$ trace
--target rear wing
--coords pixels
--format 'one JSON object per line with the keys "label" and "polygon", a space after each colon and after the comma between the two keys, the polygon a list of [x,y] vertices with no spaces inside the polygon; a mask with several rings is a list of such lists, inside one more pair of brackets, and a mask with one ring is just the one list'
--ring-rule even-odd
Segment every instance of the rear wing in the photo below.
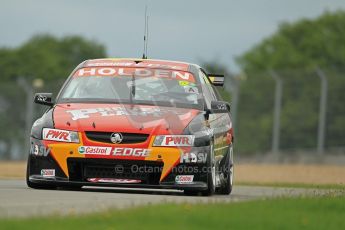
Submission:
{"label": "rear wing", "polygon": [[224,77],[225,77],[224,75],[216,74],[208,74],[208,77],[211,82],[214,86],[223,86],[224,84]]}

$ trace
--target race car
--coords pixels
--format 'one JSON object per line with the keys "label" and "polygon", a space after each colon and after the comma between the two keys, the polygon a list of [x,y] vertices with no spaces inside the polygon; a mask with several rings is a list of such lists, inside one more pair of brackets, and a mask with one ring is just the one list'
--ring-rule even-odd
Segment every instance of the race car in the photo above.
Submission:
{"label": "race car", "polygon": [[34,102],[49,107],[41,117],[35,121],[32,127],[30,139],[31,145],[27,163],[27,173],[26,180],[29,187],[37,189],[48,189],[63,188],[80,190],[83,186],[106,186],[136,188],[159,188],[183,190],[186,195],[211,195],[215,193],[230,194],[233,186],[233,131],[229,103],[222,100],[215,86],[222,86],[224,82],[224,75],[207,74],[199,65],[181,62],[145,59],[116,59],[105,58],[84,61],[73,70],[54,100],[51,93],[36,93]]}

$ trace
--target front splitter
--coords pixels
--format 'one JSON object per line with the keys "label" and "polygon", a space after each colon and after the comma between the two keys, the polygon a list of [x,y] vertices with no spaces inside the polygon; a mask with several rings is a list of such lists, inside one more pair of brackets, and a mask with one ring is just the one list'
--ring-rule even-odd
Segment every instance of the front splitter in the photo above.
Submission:
{"label": "front splitter", "polygon": [[106,187],[110,187],[133,188],[137,188],[160,189],[166,189],[187,190],[185,189],[192,190],[206,190],[208,185],[204,182],[196,182],[185,184],[162,183],[158,185],[146,184],[134,184],[112,183],[105,182],[99,183],[100,182],[77,181],[71,181],[65,178],[51,177],[44,177],[37,175],[33,175],[29,177],[29,181],[33,183],[39,184],[52,185],[59,187],[68,186],[87,186]]}

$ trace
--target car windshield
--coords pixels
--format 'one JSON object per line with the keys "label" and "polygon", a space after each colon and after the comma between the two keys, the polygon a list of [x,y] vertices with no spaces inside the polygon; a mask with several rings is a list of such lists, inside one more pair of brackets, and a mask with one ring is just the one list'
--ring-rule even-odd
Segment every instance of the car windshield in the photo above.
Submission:
{"label": "car windshield", "polygon": [[98,102],[132,104],[146,104],[182,107],[200,108],[202,105],[201,87],[192,73],[178,70],[147,69],[142,68],[95,67],[97,68],[84,68],[77,71],[65,87],[62,92],[59,98],[59,102]]}

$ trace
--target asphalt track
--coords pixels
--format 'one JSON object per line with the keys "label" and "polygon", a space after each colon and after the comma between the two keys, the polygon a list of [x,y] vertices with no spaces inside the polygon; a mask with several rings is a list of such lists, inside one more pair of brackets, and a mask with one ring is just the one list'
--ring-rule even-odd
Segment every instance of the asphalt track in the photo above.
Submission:
{"label": "asphalt track", "polygon": [[79,191],[57,190],[39,190],[31,189],[26,186],[25,181],[19,180],[0,180],[0,218],[13,217],[41,216],[46,215],[65,215],[87,213],[98,211],[103,211],[113,207],[119,209],[148,204],[167,203],[184,203],[235,202],[279,196],[292,196],[308,194],[322,194],[330,191],[328,190],[322,190],[295,188],[283,188],[269,187],[247,186],[235,186],[231,196],[219,195],[215,195],[211,197],[191,196],[184,196],[181,191],[167,190],[151,190],[112,188],[86,187]]}

